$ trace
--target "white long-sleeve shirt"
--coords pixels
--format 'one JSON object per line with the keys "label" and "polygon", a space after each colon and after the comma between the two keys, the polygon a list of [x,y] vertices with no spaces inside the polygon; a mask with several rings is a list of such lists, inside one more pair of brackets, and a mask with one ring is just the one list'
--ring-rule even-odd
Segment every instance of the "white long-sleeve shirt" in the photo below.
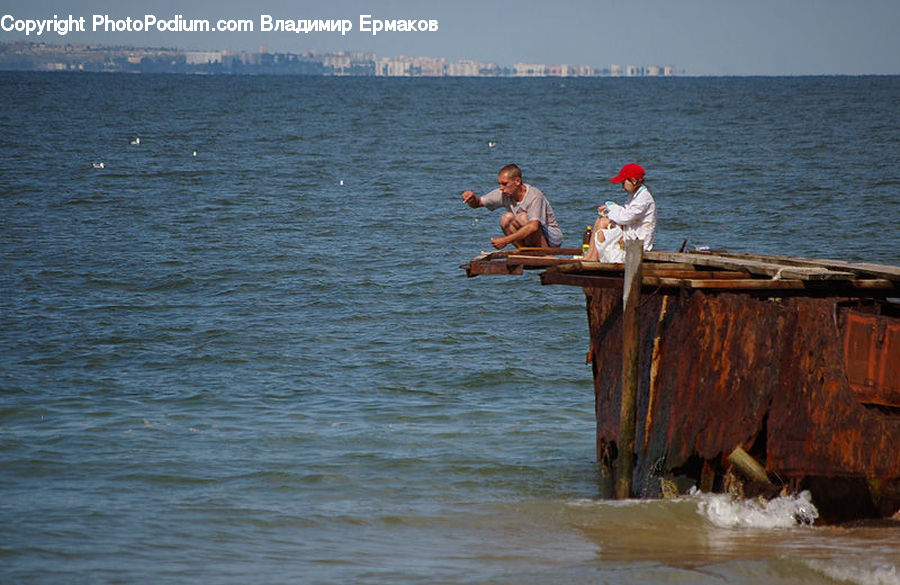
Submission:
{"label": "white long-sleeve shirt", "polygon": [[609,202],[607,204],[608,218],[623,228],[624,240],[642,240],[644,251],[652,250],[657,221],[655,202],[647,186],[641,186],[635,193],[631,195],[624,206]]}

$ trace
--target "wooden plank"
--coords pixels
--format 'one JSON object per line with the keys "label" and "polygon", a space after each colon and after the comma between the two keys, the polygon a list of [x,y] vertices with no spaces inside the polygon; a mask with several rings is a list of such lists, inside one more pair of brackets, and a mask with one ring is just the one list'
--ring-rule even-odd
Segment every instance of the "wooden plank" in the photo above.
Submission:
{"label": "wooden plank", "polygon": [[562,258],[550,256],[540,257],[517,255],[512,255],[507,258],[507,264],[512,265],[520,265],[529,268],[536,268],[561,265],[565,265],[580,264],[580,261],[572,258]]}
{"label": "wooden plank", "polygon": [[[680,269],[669,269],[664,265],[651,266],[644,262],[642,270],[644,277],[651,276],[663,278],[698,279],[748,279],[748,273],[737,271]],[[617,264],[605,264],[578,262],[562,262],[556,269],[566,272],[575,272],[584,273],[599,272],[607,274],[623,274],[623,265]]]}
{"label": "wooden plank", "polygon": [[806,287],[803,281],[798,279],[785,280],[759,279],[688,279],[645,276],[642,283],[646,286],[669,288],[708,289],[727,290],[804,290]]}
{"label": "wooden plank", "polygon": [[619,451],[617,475],[617,499],[626,499],[631,497],[635,455],[636,411],[639,376],[640,322],[639,314],[642,274],[643,243],[639,240],[633,240],[626,243],[626,256],[623,295],[622,385],[622,390],[619,427]]}
{"label": "wooden plank", "polygon": [[892,280],[900,280],[900,266],[895,266],[872,263],[852,263],[847,261],[832,259],[820,259],[800,257],[793,257],[778,255],[758,255],[743,253],[729,253],[725,252],[717,255],[737,258],[762,259],[794,266],[820,267],[838,271],[849,271],[854,273]]}
{"label": "wooden plank", "polygon": [[524,256],[539,257],[543,256],[566,255],[570,256],[583,254],[581,248],[527,248],[516,248],[492,251],[483,251],[477,256],[471,259],[474,261],[504,259],[510,256]]}
{"label": "wooden plank", "polygon": [[517,249],[505,250],[499,252],[508,256],[513,255],[536,256],[551,256],[555,255],[562,256],[566,255],[570,256],[577,255],[581,255],[583,251],[582,248],[554,248],[525,247]]}
{"label": "wooden plank", "polygon": [[541,274],[541,284],[546,285],[555,284],[562,285],[577,286],[585,288],[603,288],[622,289],[624,281],[622,277],[612,277],[593,275],[567,273],[560,271],[553,271],[549,270]]}
{"label": "wooden plank", "polygon": [[741,291],[763,291],[767,290],[780,291],[802,290],[812,293],[824,293],[836,296],[848,295],[853,296],[860,294],[878,292],[889,292],[900,289],[900,285],[891,281],[883,279],[860,279],[848,281],[805,281],[797,279],[786,280],[760,279],[716,279],[671,278],[652,276],[644,276],[643,281],[644,286],[664,288],[676,288]]}
{"label": "wooden plank", "polygon": [[819,267],[797,267],[771,262],[708,254],[668,252],[656,252],[652,251],[647,253],[649,259],[660,261],[689,262],[695,265],[715,267],[727,270],[744,270],[751,274],[761,275],[781,279],[822,280],[848,280],[855,277],[855,273],[844,271],[834,271]]}
{"label": "wooden plank", "polygon": [[747,273],[738,271],[710,270],[668,270],[664,268],[651,269],[645,263],[643,272],[645,277],[652,276],[663,278],[690,279],[704,280],[711,279],[747,279]]}
{"label": "wooden plank", "polygon": [[517,266],[513,266],[501,261],[472,261],[465,267],[467,276],[471,277],[481,275],[494,275],[498,274],[505,275],[518,275],[523,274],[523,268],[521,265]]}
{"label": "wooden plank", "polygon": [[850,284],[854,289],[865,290],[895,290],[900,289],[900,284],[891,280],[885,279],[858,279],[850,282]]}
{"label": "wooden plank", "polygon": [[690,263],[668,262],[654,262],[648,261],[645,257],[643,264],[643,269],[645,273],[649,270],[651,271],[664,269],[665,270],[694,270],[695,266]]}
{"label": "wooden plank", "polygon": [[622,274],[624,270],[624,264],[618,263],[607,263],[595,262],[577,261],[568,266],[560,266],[559,270],[574,272],[592,271],[595,272],[608,272]]}
{"label": "wooden plank", "polygon": [[[646,288],[709,290],[740,292],[748,292],[781,291],[787,293],[793,291],[802,291],[806,293],[833,296],[864,297],[879,293],[886,294],[900,290],[900,286],[887,280],[818,281],[818,284],[799,280],[741,279],[696,279],[662,278],[654,276],[643,276],[642,285]],[[585,288],[622,289],[624,282],[622,276],[607,276],[595,274],[576,273],[559,270],[549,270],[541,274],[541,282],[545,285],[553,284],[575,286]]]}
{"label": "wooden plank", "polygon": [[[587,262],[574,259],[569,266],[560,266],[559,270],[578,272],[586,271],[624,273],[624,264],[618,263]],[[660,271],[678,270],[689,271],[695,270],[694,264],[687,263],[649,262],[643,262],[643,270],[644,274],[650,273],[654,274]],[[746,272],[738,273],[743,277],[747,276]],[[715,274],[721,273],[716,270]],[[723,273],[727,271],[720,271]]]}

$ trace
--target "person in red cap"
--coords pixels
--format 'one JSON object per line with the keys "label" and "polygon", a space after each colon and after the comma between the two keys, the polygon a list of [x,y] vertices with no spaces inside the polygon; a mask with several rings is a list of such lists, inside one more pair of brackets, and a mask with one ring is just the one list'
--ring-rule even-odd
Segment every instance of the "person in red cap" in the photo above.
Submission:
{"label": "person in red cap", "polygon": [[644,183],[645,170],[635,163],[630,163],[623,166],[618,175],[609,179],[613,183],[620,183],[628,195],[628,199],[625,205],[620,205],[610,200],[598,208],[598,213],[601,217],[607,217],[617,225],[621,227],[624,233],[624,240],[641,240],[645,251],[652,250],[657,221],[655,202],[649,190]]}

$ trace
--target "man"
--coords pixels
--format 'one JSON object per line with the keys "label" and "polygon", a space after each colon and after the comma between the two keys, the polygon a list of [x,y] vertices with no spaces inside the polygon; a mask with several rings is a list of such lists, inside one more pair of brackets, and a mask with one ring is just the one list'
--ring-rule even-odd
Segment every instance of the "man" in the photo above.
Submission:
{"label": "man", "polygon": [[498,174],[498,188],[480,197],[470,190],[463,191],[462,200],[472,208],[487,207],[490,211],[502,207],[506,209],[500,219],[500,226],[505,236],[491,238],[491,243],[498,250],[512,243],[516,248],[529,247],[561,247],[563,234],[557,223],[554,212],[549,202],[539,189],[523,182],[521,169],[516,165],[512,163],[502,168]]}

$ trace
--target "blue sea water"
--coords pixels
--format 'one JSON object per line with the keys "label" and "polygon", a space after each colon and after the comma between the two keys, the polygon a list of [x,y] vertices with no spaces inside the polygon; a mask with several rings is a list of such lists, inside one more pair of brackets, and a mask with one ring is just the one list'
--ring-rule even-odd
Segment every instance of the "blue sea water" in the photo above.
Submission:
{"label": "blue sea water", "polygon": [[501,166],[515,161],[552,202],[569,245],[577,245],[599,202],[624,196],[608,179],[627,161],[644,165],[660,212],[657,249],[700,246],[900,265],[900,78],[406,79],[0,73],[0,539],[0,583],[50,583],[833,583],[894,584],[900,582],[900,527],[792,527],[781,511],[751,509],[697,494],[672,501],[608,502],[595,464],[593,398],[583,293],[571,287],[542,287],[535,276],[466,278],[459,266],[489,246],[499,217],[460,202],[463,189],[489,190]]}

